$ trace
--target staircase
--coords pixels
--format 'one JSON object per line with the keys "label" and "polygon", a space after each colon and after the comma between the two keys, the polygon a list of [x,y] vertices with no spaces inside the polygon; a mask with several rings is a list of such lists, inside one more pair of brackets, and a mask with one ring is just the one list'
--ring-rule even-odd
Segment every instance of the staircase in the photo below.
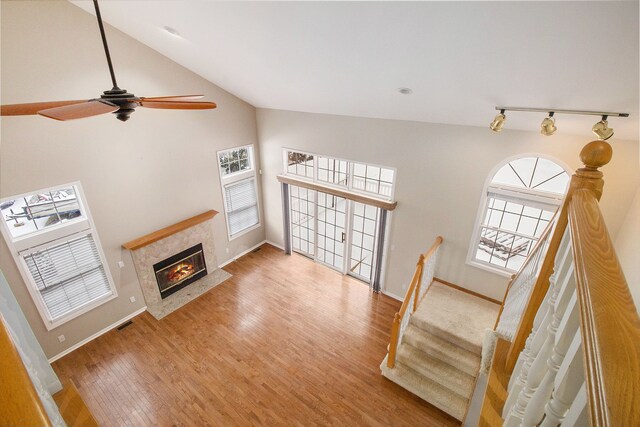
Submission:
{"label": "staircase", "polygon": [[424,300],[410,317],[397,351],[395,367],[388,368],[388,355],[381,365],[382,375],[459,420],[463,419],[475,385],[481,359],[482,343],[486,329],[493,329],[500,306],[496,304],[434,281],[429,288]]}

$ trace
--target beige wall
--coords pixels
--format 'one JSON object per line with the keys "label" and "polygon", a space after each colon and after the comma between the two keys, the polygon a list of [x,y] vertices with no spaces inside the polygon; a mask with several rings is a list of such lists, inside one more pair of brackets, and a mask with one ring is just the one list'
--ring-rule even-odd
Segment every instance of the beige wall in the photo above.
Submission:
{"label": "beige wall", "polygon": [[638,187],[631,206],[621,227],[615,243],[617,254],[638,311],[640,314],[640,187]]}
{"label": "beige wall", "polygon": [[[465,264],[466,257],[485,180],[492,169],[507,157],[527,153],[544,153],[566,163],[573,170],[581,166],[577,155],[589,138],[563,135],[560,129],[554,137],[545,137],[537,133],[505,130],[500,135],[483,128],[337,116],[259,109],[257,113],[263,172],[263,185],[267,240],[282,244],[282,225],[280,189],[275,176],[282,171],[282,148],[286,147],[395,167],[398,169],[396,189],[397,208],[392,215],[390,239],[395,248],[388,253],[385,288],[395,295],[403,295],[412,274],[418,253],[427,249],[438,234],[442,235],[445,240],[436,274],[441,278],[489,296],[501,299],[507,283],[506,278]],[[611,234],[616,237],[640,180],[637,142],[613,140],[614,154],[612,162],[603,169],[606,181],[602,207]],[[492,113],[488,110],[488,122]]]}
{"label": "beige wall", "polygon": [[[224,211],[215,151],[237,145],[256,144],[256,124],[254,108],[113,28],[106,27],[118,83],[138,96],[156,96],[200,93],[219,104],[216,110],[188,112],[138,109],[127,123],[123,123],[108,115],[69,122],[59,122],[37,116],[3,118],[1,124],[0,169],[0,198],[77,180],[81,181],[119,294],[118,298],[49,332],[45,329],[3,239],[0,245],[0,265],[47,356],[51,357],[142,307],[144,302],[129,253],[119,247],[124,242],[209,209]],[[95,18],[67,2],[10,2],[2,1],[1,77],[2,104],[12,103],[92,98],[111,88],[108,71]],[[263,226],[233,241],[228,241],[224,215],[220,214],[213,220],[218,264],[264,240]],[[64,344],[57,341],[59,334],[67,336]],[[119,260],[126,262],[123,270],[116,267]],[[138,300],[134,303],[128,302],[131,295]]]}

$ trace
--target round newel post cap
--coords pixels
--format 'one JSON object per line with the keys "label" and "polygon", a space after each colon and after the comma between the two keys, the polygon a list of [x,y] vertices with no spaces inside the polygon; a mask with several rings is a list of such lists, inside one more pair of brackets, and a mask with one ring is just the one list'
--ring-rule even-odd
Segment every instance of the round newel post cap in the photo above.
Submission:
{"label": "round newel post cap", "polygon": [[612,146],[603,140],[595,140],[584,146],[580,153],[580,159],[587,169],[597,169],[609,163],[612,157]]}

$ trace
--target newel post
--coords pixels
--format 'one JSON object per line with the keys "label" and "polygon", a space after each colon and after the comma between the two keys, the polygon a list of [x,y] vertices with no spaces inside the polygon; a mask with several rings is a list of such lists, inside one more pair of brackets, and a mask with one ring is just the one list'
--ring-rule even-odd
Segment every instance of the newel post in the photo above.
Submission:
{"label": "newel post", "polygon": [[599,168],[609,163],[612,157],[612,148],[605,140],[595,140],[584,146],[580,153],[580,158],[584,166],[576,171],[572,177],[568,190],[560,209],[555,229],[537,279],[532,290],[505,360],[505,370],[508,375],[512,374],[519,356],[525,345],[526,340],[532,330],[535,316],[538,311],[549,288],[549,278],[553,272],[556,255],[568,223],[568,204],[576,190],[586,189],[592,192],[597,199],[601,198],[604,184],[603,175]]}
{"label": "newel post", "polygon": [[580,158],[584,167],[577,170],[572,178],[568,194],[567,199],[571,198],[573,192],[578,189],[589,189],[599,201],[601,199],[604,184],[603,175],[599,168],[609,163],[612,157],[612,146],[603,140],[595,140],[584,146],[580,153]]}

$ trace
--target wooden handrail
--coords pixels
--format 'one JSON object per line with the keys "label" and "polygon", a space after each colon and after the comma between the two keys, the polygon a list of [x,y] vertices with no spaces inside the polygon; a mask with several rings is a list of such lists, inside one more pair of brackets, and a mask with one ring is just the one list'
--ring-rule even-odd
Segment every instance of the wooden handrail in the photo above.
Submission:
{"label": "wooden handrail", "polygon": [[596,196],[588,188],[574,191],[569,206],[569,218],[576,279],[576,289],[580,311],[581,333],[585,358],[585,378],[591,423],[593,427],[606,426],[640,426],[640,332],[640,320],[599,208]]}
{"label": "wooden handrail", "polygon": [[[438,236],[429,250],[423,254],[424,258],[424,262],[428,261],[436,252],[440,246],[442,244],[443,240],[442,236]],[[418,298],[421,292],[421,285],[422,281],[421,279],[417,285],[415,292],[413,311],[414,312],[416,311],[418,306],[422,301]]]}
{"label": "wooden handrail", "polygon": [[442,237],[438,236],[429,250],[423,254],[420,254],[417,262],[415,271],[410,284],[406,292],[403,302],[399,311],[394,315],[394,319],[392,324],[389,351],[387,361],[387,366],[392,369],[395,365],[395,359],[400,337],[400,329],[402,321],[410,306],[412,294],[414,298],[414,303],[412,309],[412,313],[417,307],[416,301],[418,297],[425,263],[434,255],[443,241]]}
{"label": "wooden handrail", "polygon": [[392,324],[389,351],[387,362],[387,366],[391,368],[395,367],[395,359],[400,336],[400,328],[402,320],[408,309],[412,294],[414,294],[417,284],[420,282],[423,270],[424,262],[424,255],[420,254],[413,277],[409,286],[402,304],[400,310],[394,315],[394,319]]}
{"label": "wooden handrail", "polygon": [[506,359],[506,371],[510,376],[513,371],[520,353],[524,348],[526,340],[532,329],[535,316],[549,288],[549,279],[553,271],[556,255],[568,223],[568,206],[572,196],[578,189],[588,189],[598,201],[601,196],[604,184],[602,172],[597,169],[610,161],[612,154],[611,146],[605,141],[597,140],[589,143],[581,150],[580,157],[585,167],[578,169],[572,177],[567,193],[559,210],[556,226],[535,284],[531,292]]}
{"label": "wooden handrail", "polygon": [[44,407],[9,333],[3,317],[0,313],[0,382],[2,389],[0,393],[0,423],[4,425],[27,426],[51,426],[51,423],[45,411]]}

